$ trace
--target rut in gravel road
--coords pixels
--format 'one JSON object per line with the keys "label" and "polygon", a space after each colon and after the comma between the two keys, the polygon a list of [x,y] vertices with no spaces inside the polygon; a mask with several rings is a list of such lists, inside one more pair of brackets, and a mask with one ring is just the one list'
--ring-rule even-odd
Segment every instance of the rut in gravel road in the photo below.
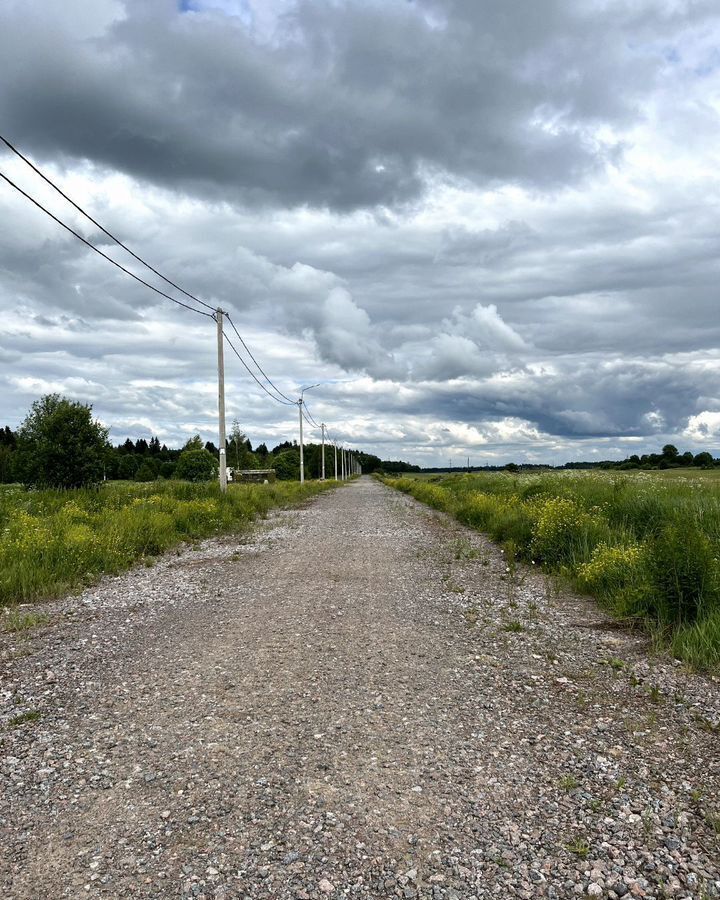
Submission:
{"label": "rut in gravel road", "polygon": [[534,569],[508,567],[500,551],[478,535],[367,478],[321,496],[302,510],[278,514],[248,537],[211,541],[44,608],[52,622],[28,636],[2,635],[2,760],[0,764],[0,880],[5,898],[103,897],[312,898],[325,896],[430,898],[620,896],[720,897],[719,687],[716,680],[688,674],[671,661],[649,658],[642,637],[612,629],[592,602],[565,594]]}

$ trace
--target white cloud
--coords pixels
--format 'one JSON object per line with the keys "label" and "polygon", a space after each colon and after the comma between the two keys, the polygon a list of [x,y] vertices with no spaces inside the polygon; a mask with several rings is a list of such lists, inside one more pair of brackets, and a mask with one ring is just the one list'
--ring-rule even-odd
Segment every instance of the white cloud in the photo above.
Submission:
{"label": "white cloud", "polygon": [[689,418],[687,426],[684,431],[683,435],[693,441],[703,442],[720,439],[720,412],[707,410]]}

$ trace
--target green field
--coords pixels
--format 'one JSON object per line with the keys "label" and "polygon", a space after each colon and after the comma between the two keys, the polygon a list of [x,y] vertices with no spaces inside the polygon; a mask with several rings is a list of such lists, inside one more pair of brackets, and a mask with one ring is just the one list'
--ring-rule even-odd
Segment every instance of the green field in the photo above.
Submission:
{"label": "green field", "polygon": [[108,483],[97,489],[62,491],[27,491],[17,486],[5,486],[0,491],[0,606],[30,600],[55,597],[93,582],[102,574],[123,572],[139,559],[147,560],[184,541],[193,541],[224,532],[240,531],[274,507],[294,505],[333,486],[336,482],[280,482],[264,485],[231,485],[224,497],[216,484],[196,484],[167,481],[144,485],[125,482]]}
{"label": "green field", "polygon": [[569,471],[534,474],[494,473],[385,478],[386,483],[456,517],[459,521],[489,534],[512,555],[569,578],[577,588],[596,597],[614,616],[644,626],[675,655],[698,668],[720,667],[720,472],[687,469],[644,472]]}

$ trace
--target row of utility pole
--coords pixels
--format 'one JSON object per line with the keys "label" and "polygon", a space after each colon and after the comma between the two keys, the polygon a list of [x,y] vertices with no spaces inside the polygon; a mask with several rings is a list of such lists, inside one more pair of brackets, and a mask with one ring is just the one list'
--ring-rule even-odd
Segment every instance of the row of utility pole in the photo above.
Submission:
{"label": "row of utility pole", "polygon": [[[217,324],[218,380],[219,444],[219,479],[221,491],[227,492],[226,428],[225,419],[224,364],[223,322],[224,311],[218,307],[215,317]],[[334,460],[334,478],[344,480],[352,476],[362,474],[362,467],[356,455],[333,440]],[[299,414],[300,483],[305,482],[304,464],[303,409],[305,392],[319,386],[319,384],[314,384],[302,388],[300,397],[297,402]],[[322,442],[321,465],[321,479],[326,480],[325,438],[327,425],[321,422]],[[338,471],[338,450],[340,454],[340,468]]]}

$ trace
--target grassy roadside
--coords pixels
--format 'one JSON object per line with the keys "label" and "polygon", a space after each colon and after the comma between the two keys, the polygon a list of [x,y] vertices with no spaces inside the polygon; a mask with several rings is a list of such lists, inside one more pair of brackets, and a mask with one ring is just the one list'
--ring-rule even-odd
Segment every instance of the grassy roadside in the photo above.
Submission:
{"label": "grassy roadside", "polygon": [[332,482],[280,482],[264,485],[231,485],[224,497],[217,485],[176,482],[158,482],[146,485],[122,482],[105,484],[98,490],[50,491],[25,491],[19,488],[0,489],[0,606],[37,599],[55,597],[94,582],[101,575],[122,572],[139,559],[155,556],[184,541],[197,540],[221,533],[239,531],[275,507],[290,507],[336,485]]}
{"label": "grassy roadside", "polygon": [[518,475],[490,474],[435,476],[429,479],[384,477],[383,482],[455,517],[461,522],[489,534],[513,556],[542,565],[545,570],[568,577],[576,588],[596,597],[615,617],[644,625],[673,654],[699,669],[720,669],[720,483],[686,479],[637,478],[603,474]]}

